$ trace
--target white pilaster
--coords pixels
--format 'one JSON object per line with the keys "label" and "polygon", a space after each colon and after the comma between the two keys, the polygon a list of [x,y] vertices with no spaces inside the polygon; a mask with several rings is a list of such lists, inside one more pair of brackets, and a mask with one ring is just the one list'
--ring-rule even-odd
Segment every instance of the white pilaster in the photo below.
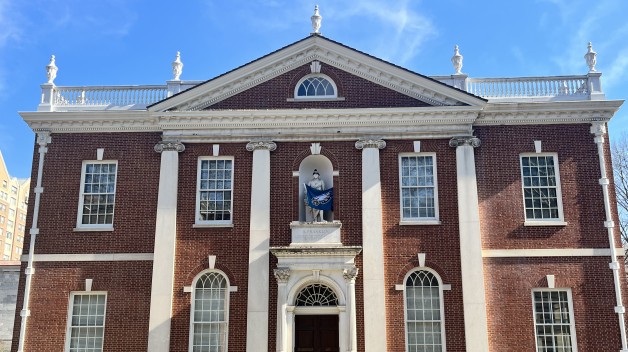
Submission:
{"label": "white pilaster", "polygon": [[276,340],[276,352],[283,352],[287,351],[287,314],[286,310],[287,306],[287,282],[290,276],[290,268],[279,268],[274,270],[274,274],[277,280],[278,285],[277,306],[277,317]]}
{"label": "white pilaster", "polygon": [[343,276],[346,282],[347,288],[346,305],[346,309],[349,314],[349,338],[347,352],[353,352],[357,351],[357,324],[355,304],[356,301],[355,296],[355,280],[357,276],[358,272],[358,268],[354,267],[343,270]]}
{"label": "white pilaster", "polygon": [[465,330],[466,342],[466,351],[473,352],[488,351],[488,335],[483,266],[477,185],[474,156],[474,148],[480,146],[480,140],[474,137],[452,138],[448,144],[456,149],[456,159],[458,202],[461,264]]}
{"label": "white pilaster", "polygon": [[604,149],[604,136],[606,133],[606,126],[604,122],[596,122],[592,124],[591,133],[595,135],[594,142],[597,144],[601,178],[599,182],[602,188],[605,212],[606,217],[604,223],[607,231],[609,242],[610,262],[609,267],[612,271],[613,275],[616,300],[614,310],[618,317],[621,344],[622,344],[620,352],[628,352],[628,339],[626,334],[625,313],[625,309],[623,302],[621,287],[620,264],[617,260],[616,250],[615,245],[614,224],[609,193],[610,180],[607,177],[605,156]]}
{"label": "white pilaster", "polygon": [[359,140],[355,145],[357,149],[362,149],[362,207],[363,261],[364,305],[364,320],[365,352],[379,352],[386,351],[386,315],[384,269],[382,207],[381,194],[379,150],[387,146],[384,140]]}
{"label": "white pilaster", "polygon": [[170,328],[172,312],[172,303],[174,284],[174,270],[176,235],[176,219],[178,183],[178,153],[186,149],[181,142],[160,142],[155,147],[155,151],[161,153],[160,177],[156,219],[156,227],[150,310],[148,345],[148,350],[152,352],[168,352],[170,344]]}
{"label": "white pilaster", "polygon": [[247,352],[266,352],[268,348],[269,286],[269,269],[270,219],[270,152],[276,149],[276,144],[268,141],[249,142],[246,147],[248,151],[253,151],[252,179],[250,219],[248,290],[247,319]]}

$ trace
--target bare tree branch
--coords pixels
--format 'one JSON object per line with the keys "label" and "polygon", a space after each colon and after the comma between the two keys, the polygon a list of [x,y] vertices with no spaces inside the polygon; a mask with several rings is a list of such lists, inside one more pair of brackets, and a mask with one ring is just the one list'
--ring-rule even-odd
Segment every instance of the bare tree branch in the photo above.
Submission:
{"label": "bare tree branch", "polygon": [[[613,142],[611,146],[613,165],[614,180],[616,193],[619,216],[619,226],[622,242],[624,245],[628,244],[628,134],[623,134],[618,140]],[[628,263],[628,251],[627,249],[625,259]]]}

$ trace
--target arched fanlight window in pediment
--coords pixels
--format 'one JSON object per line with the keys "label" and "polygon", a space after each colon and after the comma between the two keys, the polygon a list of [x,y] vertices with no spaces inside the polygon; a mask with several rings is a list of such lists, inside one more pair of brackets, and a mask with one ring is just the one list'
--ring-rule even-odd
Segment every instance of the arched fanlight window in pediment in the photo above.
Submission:
{"label": "arched fanlight window in pediment", "polygon": [[318,284],[312,284],[307,286],[297,295],[295,305],[298,306],[305,306],[309,307],[318,306],[338,306],[338,300],[336,294],[328,287],[324,285]]}
{"label": "arched fanlight window in pediment", "polygon": [[295,99],[306,99],[333,98],[337,98],[337,88],[331,77],[317,73],[303,77],[297,84],[295,88]]}

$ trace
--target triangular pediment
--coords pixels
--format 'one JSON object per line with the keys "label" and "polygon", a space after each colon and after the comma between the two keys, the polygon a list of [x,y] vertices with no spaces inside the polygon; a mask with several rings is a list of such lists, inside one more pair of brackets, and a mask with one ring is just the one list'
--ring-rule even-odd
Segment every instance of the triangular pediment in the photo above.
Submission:
{"label": "triangular pediment", "polygon": [[[379,59],[341,44],[317,35],[312,35],[263,57],[152,105],[147,108],[151,111],[197,111],[215,108],[220,109],[225,108],[234,109],[233,104],[220,104],[235,96],[293,72],[300,70],[315,61],[319,62],[325,67],[348,74],[381,90],[391,91],[410,100],[406,106],[483,106],[487,101],[478,97],[427,77]],[[312,108],[303,104],[302,108]],[[366,106],[349,106],[353,107],[368,107]],[[266,97],[258,96],[261,100]]]}

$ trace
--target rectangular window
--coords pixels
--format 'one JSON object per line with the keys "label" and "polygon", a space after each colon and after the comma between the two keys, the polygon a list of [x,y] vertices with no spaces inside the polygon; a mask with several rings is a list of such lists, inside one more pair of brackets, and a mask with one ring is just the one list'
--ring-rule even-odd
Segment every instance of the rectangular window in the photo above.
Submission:
{"label": "rectangular window", "polygon": [[438,205],[436,171],[436,157],[435,153],[414,153],[412,154],[403,154],[399,156],[399,162],[400,168],[399,172],[400,182],[401,215],[402,221],[413,221],[438,220]]}
{"label": "rectangular window", "polygon": [[13,194],[17,194],[17,192],[18,190],[16,186],[12,186],[11,189],[11,193]]}
{"label": "rectangular window", "polygon": [[557,158],[555,154],[539,154],[521,155],[521,164],[522,182],[526,221],[563,221],[563,216],[559,172]]}
{"label": "rectangular window", "polygon": [[3,188],[7,188],[8,185],[7,180],[3,180]]}
{"label": "rectangular window", "polygon": [[196,215],[197,220],[197,224],[232,224],[232,218],[233,173],[233,158],[229,157],[204,157],[199,159],[198,168],[197,197]]}
{"label": "rectangular window", "polygon": [[11,229],[13,229],[14,225],[14,221],[10,220],[8,220],[7,223],[7,227]]}
{"label": "rectangular window", "polygon": [[15,207],[17,204],[17,199],[12,197],[10,199],[10,206],[11,206]]}
{"label": "rectangular window", "polygon": [[7,230],[6,237],[8,239],[12,239],[13,237],[13,233],[8,231]]}
{"label": "rectangular window", "polygon": [[78,228],[84,227],[96,228],[101,227],[106,228],[110,228],[113,224],[117,171],[117,161],[90,161],[83,163],[80,198],[77,225]]}
{"label": "rectangular window", "polygon": [[68,325],[66,337],[66,352],[97,352],[103,350],[106,303],[106,293],[90,293],[71,293],[68,317]]}
{"label": "rectangular window", "polygon": [[15,216],[16,211],[13,209],[9,209],[9,217],[12,218]]}
{"label": "rectangular window", "polygon": [[0,216],[0,224],[4,223],[5,221],[5,217],[4,216]]}
{"label": "rectangular window", "polygon": [[8,255],[3,255],[3,260],[10,260],[10,256]]}
{"label": "rectangular window", "polygon": [[5,250],[4,248],[5,253],[11,253],[12,245],[12,244],[8,242],[6,243],[5,244]]}
{"label": "rectangular window", "polygon": [[23,236],[16,236],[16,241],[20,243],[23,243]]}
{"label": "rectangular window", "polygon": [[537,352],[564,352],[577,351],[574,320],[573,318],[571,289],[539,289],[533,291],[533,311],[534,315]]}
{"label": "rectangular window", "polygon": [[2,212],[6,211],[6,205],[4,204],[0,204],[0,211],[4,211]]}

